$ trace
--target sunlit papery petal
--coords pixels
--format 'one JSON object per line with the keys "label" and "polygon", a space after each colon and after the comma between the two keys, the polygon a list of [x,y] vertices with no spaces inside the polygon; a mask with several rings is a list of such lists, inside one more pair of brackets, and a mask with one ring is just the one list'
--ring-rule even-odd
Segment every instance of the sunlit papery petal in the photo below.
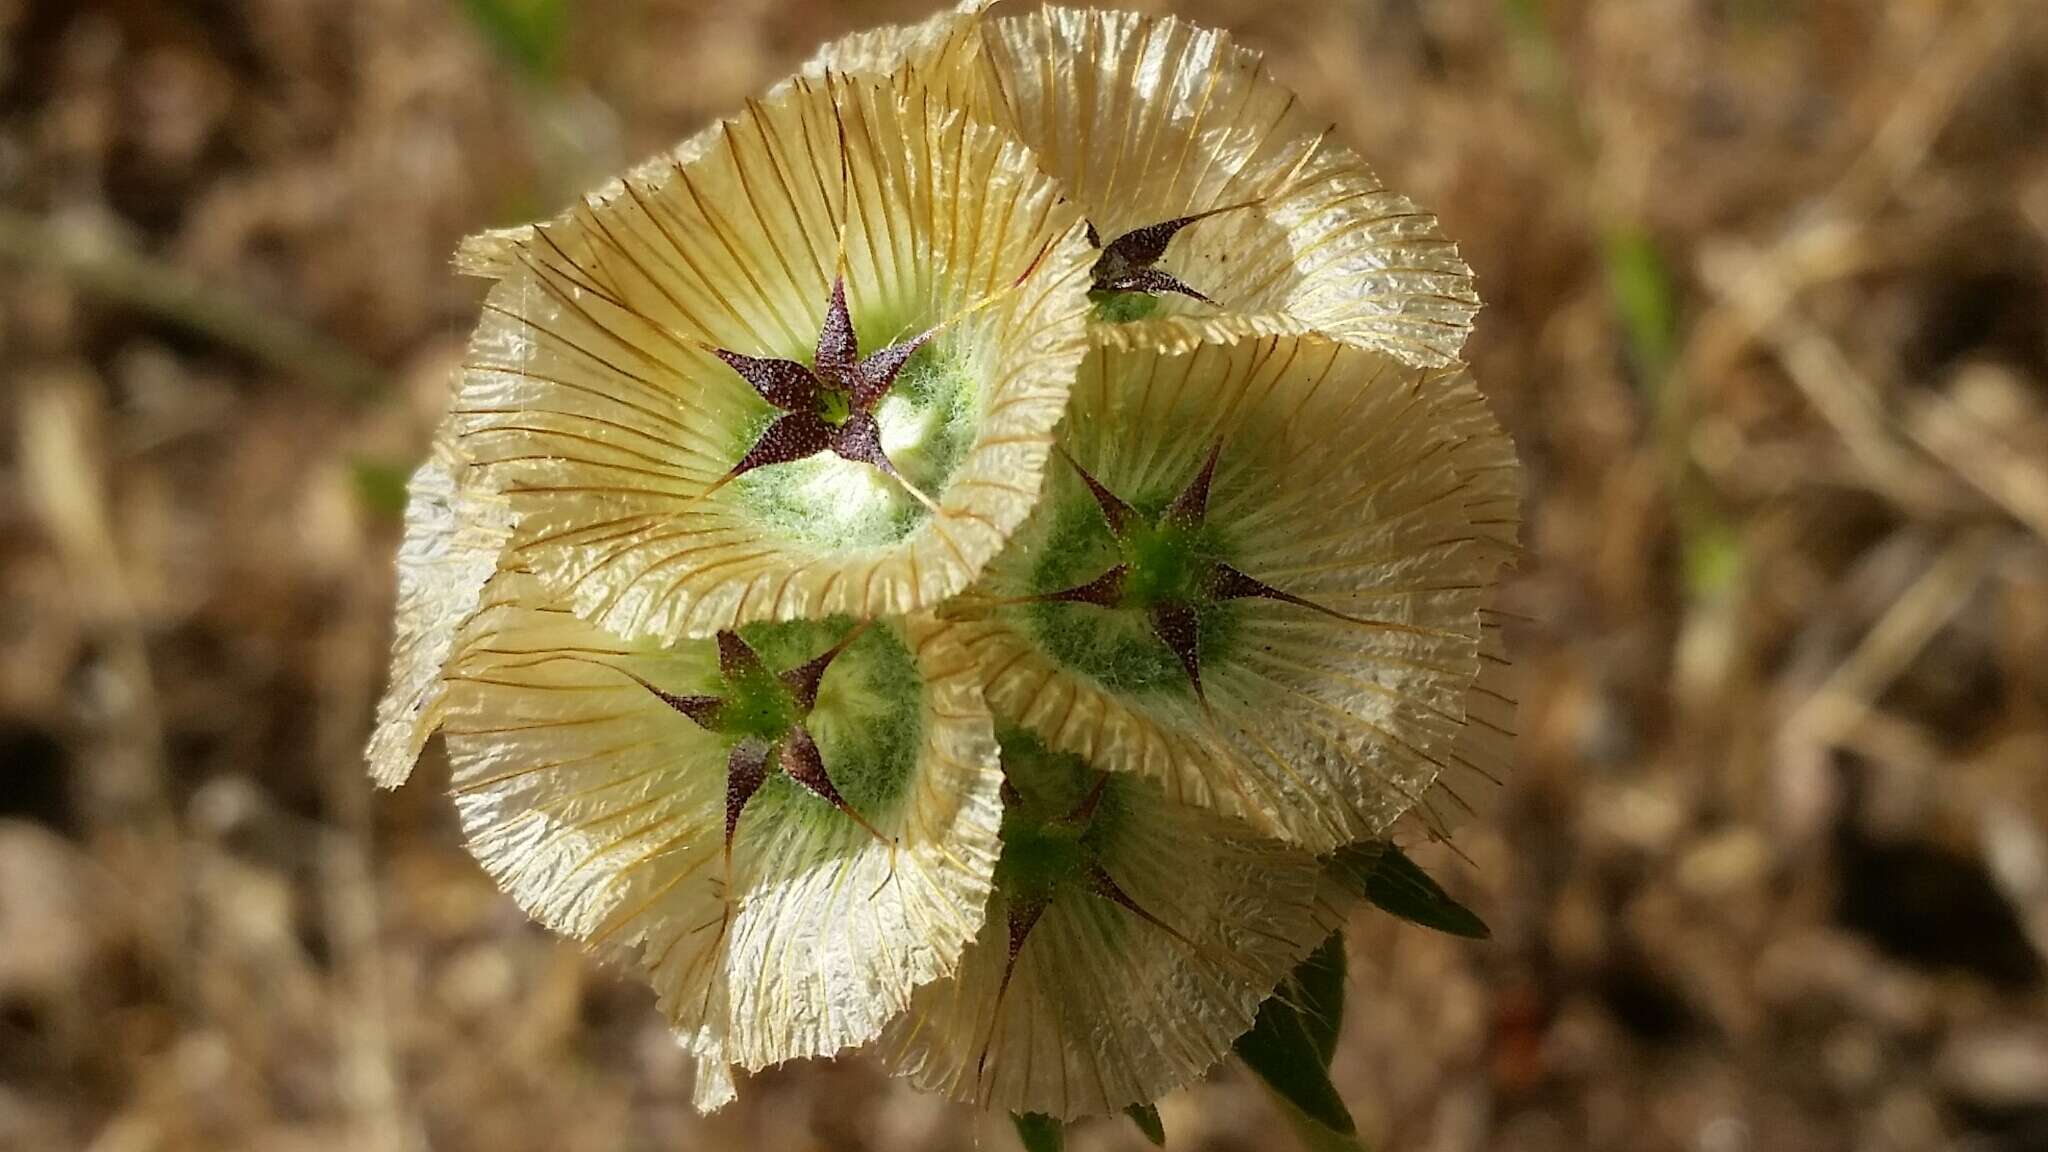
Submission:
{"label": "sunlit papery petal", "polygon": [[692,1094],[692,1105],[701,1113],[708,1114],[717,1111],[737,1099],[737,1087],[732,1076],[730,1066],[722,1060],[712,1059],[698,1059]]}
{"label": "sunlit papery petal", "polygon": [[[538,224],[529,223],[475,233],[461,240],[451,264],[459,274],[494,280],[516,275],[526,267],[520,251],[536,241]],[[666,150],[640,162],[621,177],[612,179],[584,197],[586,204],[608,204],[628,196],[627,182],[644,185],[662,180],[674,167],[694,164],[721,140],[725,125],[714,123]]]}
{"label": "sunlit papery petal", "polygon": [[1462,347],[1478,304],[1468,269],[1431,214],[1385,188],[1369,167],[1266,72],[1261,56],[1224,33],[1174,18],[1094,9],[1048,7],[986,16],[980,26],[985,82],[965,87],[979,114],[1009,127],[1030,145],[1107,242],[1128,231],[1231,205],[1254,203],[1192,224],[1173,239],[1158,267],[1216,302],[1215,306],[1170,293],[1141,298],[1143,319],[1102,325],[1102,338],[1138,347],[1245,335],[1315,332],[1424,366],[1449,363]]}
{"label": "sunlit papery petal", "polygon": [[1425,798],[1424,824],[1431,835],[1442,838],[1467,821],[1493,812],[1502,782],[1497,770],[1512,762],[1517,716],[1516,687],[1500,622],[1489,614],[1483,621],[1480,672],[1466,698],[1466,721],[1453,755]]}
{"label": "sunlit papery petal", "polygon": [[826,44],[804,65],[799,75],[817,80],[829,72],[859,76],[888,77],[901,91],[926,90],[942,105],[965,108],[979,79],[974,70],[974,56],[980,50],[979,17],[995,0],[963,0],[915,24],[884,26],[857,32]]}
{"label": "sunlit papery petal", "polygon": [[[935,603],[965,586],[1028,511],[1085,337],[1088,251],[1078,219],[1015,141],[920,97],[905,102],[873,82],[803,80],[724,126],[694,160],[629,176],[609,200],[596,199],[526,234],[491,241],[519,265],[493,287],[471,347],[458,407],[462,447],[508,496],[521,521],[514,555],[582,614],[623,636],[677,639],[756,620],[901,613]],[[723,484],[775,410],[711,350],[807,362],[815,351],[834,277],[843,269],[853,324],[867,352],[960,315],[914,359],[876,410],[885,452],[904,478],[829,456],[766,468]],[[937,502],[931,515],[903,481]]]}
{"label": "sunlit papery petal", "polygon": [[1388,357],[1313,338],[1271,338],[1174,354],[1102,349],[1084,364],[1061,440],[1076,465],[1148,516],[1183,491],[1220,440],[1206,516],[1221,557],[1237,570],[1313,607],[1256,596],[1213,604],[1201,614],[1200,676],[1207,707],[1189,684],[1189,672],[1137,609],[1043,600],[1088,581],[1120,558],[1099,505],[1072,464],[1053,469],[1040,505],[1004,554],[947,614],[983,670],[991,705],[1060,748],[1162,780],[1177,799],[1220,808],[1316,850],[1383,834],[1444,774],[1494,776],[1505,744],[1466,736],[1471,690],[1482,666],[1481,629],[1501,564],[1514,554],[1520,479],[1511,449],[1465,371],[1407,368]]}
{"label": "sunlit papery petal", "polygon": [[[1443,838],[1462,825],[1491,811],[1500,791],[1502,768],[1512,763],[1517,714],[1517,684],[1503,631],[1503,617],[1496,605],[1498,588],[1489,589],[1479,611],[1481,630],[1478,673],[1465,698],[1465,724],[1459,729],[1457,743],[1417,810],[1408,819],[1430,837]],[[1464,402],[1449,412],[1448,433],[1464,442],[1457,466],[1469,477],[1466,489],[1475,524],[1491,539],[1513,550],[1516,543],[1524,476],[1514,450],[1482,396],[1468,388]]]}
{"label": "sunlit papery petal", "polygon": [[[724,849],[727,761],[731,742],[665,704],[648,685],[679,695],[715,693],[721,677],[716,643],[691,640],[668,649],[624,642],[564,610],[541,607],[539,583],[523,573],[496,579],[453,667],[446,731],[458,809],[472,850],[503,888],[537,920],[641,971],[714,1089],[724,1063],[753,1069],[794,1058],[827,1055],[874,1038],[918,986],[950,972],[981,922],[997,850],[999,769],[989,716],[960,653],[940,637],[910,643],[895,625],[873,624],[831,662],[805,723],[840,794],[874,831],[783,775],[772,776],[752,795],[737,823],[728,872]],[[847,633],[844,621],[756,625],[743,632],[774,668],[797,666]]]}
{"label": "sunlit papery petal", "polygon": [[511,532],[509,511],[503,500],[478,489],[466,463],[446,439],[435,440],[428,458],[409,479],[404,535],[397,560],[398,580],[397,611],[389,685],[378,705],[376,725],[366,754],[372,777],[381,786],[394,787],[406,781],[424,744],[441,723],[444,693],[441,674],[463,624],[474,613]]}
{"label": "sunlit papery petal", "polygon": [[[1282,977],[1339,923],[1348,898],[1324,883],[1315,857],[1258,835],[1237,821],[1171,801],[1154,782],[1114,773],[1094,807],[1091,854],[1138,913],[1075,882],[1062,886],[1029,926],[1004,988],[1013,893],[999,890],[958,975],[923,989],[878,1046],[887,1062],[922,1086],[989,1108],[1046,1113],[1064,1119],[1107,1113],[1190,1084],[1225,1056]],[[1017,784],[1015,741],[1005,736],[1006,767]]]}

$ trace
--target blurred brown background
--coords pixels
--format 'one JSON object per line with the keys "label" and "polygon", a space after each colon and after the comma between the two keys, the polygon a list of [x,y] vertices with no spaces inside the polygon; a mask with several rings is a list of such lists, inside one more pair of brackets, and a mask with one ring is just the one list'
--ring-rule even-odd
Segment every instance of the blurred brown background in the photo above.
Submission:
{"label": "blurred brown background", "polygon": [[[1484,946],[1361,918],[1340,1081],[1373,1144],[1387,1152],[2048,1149],[2048,20],[2035,0],[1189,0],[1185,14],[1238,28],[1397,185],[1440,211],[1489,301],[1471,352],[1532,472],[1527,561],[1510,594],[1524,702],[1521,750],[1501,817],[1423,858],[1496,927]],[[411,789],[373,796],[358,761],[384,658],[402,477],[422,451],[480,292],[446,270],[460,234],[549,212],[599,176],[737,107],[831,34],[921,12],[899,0],[0,0],[0,1149],[113,1151],[1011,1148],[1007,1129],[890,1084],[859,1059],[757,1076],[730,1112],[700,1123],[648,996],[526,924],[458,847],[436,749]],[[1229,1069],[1163,1107],[1176,1148],[1286,1147],[1257,1089]],[[1079,1148],[1141,1147],[1121,1120],[1080,1131]]]}

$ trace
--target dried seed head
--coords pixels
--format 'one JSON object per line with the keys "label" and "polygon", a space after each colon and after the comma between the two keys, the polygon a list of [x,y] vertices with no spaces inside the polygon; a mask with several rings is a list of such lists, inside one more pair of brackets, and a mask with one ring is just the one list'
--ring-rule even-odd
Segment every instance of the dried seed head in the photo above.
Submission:
{"label": "dried seed head", "polygon": [[[1288,970],[1336,927],[1349,897],[1311,854],[1415,821],[1438,833],[1481,798],[1507,754],[1512,711],[1492,597],[1514,550],[1521,476],[1511,448],[1457,358],[1477,305],[1467,270],[1430,215],[1388,191],[1231,37],[1171,18],[1055,7],[990,18],[990,0],[968,0],[923,22],[840,39],[736,119],[705,130],[549,222],[472,237],[456,266],[495,280],[444,435],[411,484],[393,679],[369,754],[380,783],[402,781],[426,736],[445,725],[460,817],[476,856],[533,917],[643,971],[699,1067],[699,1108],[733,1098],[732,1067],[756,1068],[873,1041],[917,1082],[986,1106],[1073,1118],[1155,1100],[1218,1061]],[[999,756],[990,706],[1013,723]]]}
{"label": "dried seed head", "polygon": [[522,235],[499,238],[517,266],[495,286],[474,339],[457,410],[461,446],[512,505],[521,525],[510,555],[587,617],[626,638],[702,636],[752,621],[913,612],[963,588],[1028,512],[1084,341],[1088,254],[1079,220],[1017,143],[919,95],[901,98],[876,82],[802,79],[728,124],[688,162],[627,178],[618,191]]}
{"label": "dried seed head", "polygon": [[1173,354],[1102,349],[1085,362],[1062,438],[1063,455],[1032,518],[972,591],[943,612],[983,668],[996,712],[1109,769],[1157,776],[1174,792],[1316,849],[1383,834],[1442,778],[1456,791],[1494,775],[1504,744],[1466,738],[1467,720],[1497,717],[1497,676],[1485,679],[1486,707],[1474,705],[1475,681],[1498,654],[1487,609],[1502,565],[1514,552],[1520,474],[1509,445],[1463,371],[1406,368],[1387,357],[1312,338],[1275,338]]}
{"label": "dried seed head", "polygon": [[446,730],[457,804],[472,852],[535,919],[642,970],[718,1098],[725,1063],[753,1069],[797,1057],[822,1056],[873,1039],[918,986],[950,972],[980,920],[996,859],[1000,777],[991,723],[962,657],[942,640],[886,623],[859,628],[844,620],[766,624],[666,648],[624,642],[546,601],[532,576],[506,572],[495,579],[451,669]]}
{"label": "dried seed head", "polygon": [[1242,824],[1173,801],[1153,782],[1094,769],[1076,757],[1050,753],[1032,737],[1014,730],[1003,735],[1003,768],[1014,799],[1006,806],[996,893],[989,916],[956,976],[923,989],[879,1045],[886,1060],[924,1086],[990,1108],[1044,1113],[1063,1119],[1107,1113],[1134,1103],[1147,1103],[1196,1079],[1225,1054],[1282,977],[1332,929],[1335,908],[1318,900],[1323,886],[1314,856],[1259,837]]}

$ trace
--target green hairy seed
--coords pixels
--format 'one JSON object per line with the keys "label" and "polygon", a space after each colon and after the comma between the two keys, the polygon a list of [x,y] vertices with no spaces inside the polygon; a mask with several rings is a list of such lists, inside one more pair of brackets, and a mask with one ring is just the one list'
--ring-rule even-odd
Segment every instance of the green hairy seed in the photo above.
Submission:
{"label": "green hairy seed", "polygon": [[1134,525],[1123,550],[1130,572],[1124,591],[1124,605],[1140,609],[1165,600],[1195,600],[1205,596],[1205,591],[1200,585],[1201,569],[1197,561],[1216,554],[1203,532],[1193,532],[1170,525]]}
{"label": "green hairy seed", "polygon": [[798,717],[792,694],[772,673],[761,670],[737,678],[727,684],[724,699],[712,722],[712,729],[722,735],[735,740],[751,737],[771,741],[781,736]]}
{"label": "green hairy seed", "polygon": [[1004,850],[996,872],[996,887],[1009,899],[1020,904],[1038,904],[1048,901],[1084,877],[1087,858],[1078,831],[1039,822],[1006,820],[1003,836]]}
{"label": "green hairy seed", "polygon": [[1159,297],[1143,292],[1106,291],[1094,291],[1089,294],[1094,320],[1105,323],[1123,323],[1146,318],[1159,310]]}

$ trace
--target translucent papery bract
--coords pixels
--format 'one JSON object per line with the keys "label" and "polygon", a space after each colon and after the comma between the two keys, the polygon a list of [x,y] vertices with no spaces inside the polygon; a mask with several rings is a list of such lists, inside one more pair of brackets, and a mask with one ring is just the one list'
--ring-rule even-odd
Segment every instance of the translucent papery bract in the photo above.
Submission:
{"label": "translucent papery bract", "polygon": [[[908,1014],[887,1031],[878,1049],[893,1068],[924,1087],[979,1106],[1074,1119],[1148,1102],[1196,1080],[1224,1056],[1286,973],[1334,929],[1349,898],[1325,886],[1313,855],[1257,835],[1239,822],[1171,801],[1155,783],[1119,773],[1108,778],[1079,834],[1086,861],[1073,874],[1047,884],[1047,863],[1015,860],[1029,840],[1007,843],[999,877],[1018,877],[1028,892],[1000,889],[958,975],[919,991]],[[1041,802],[1045,766],[1034,770],[1005,737],[1005,769],[1026,806]],[[1080,777],[1066,787],[1060,809],[1087,795],[1093,773],[1075,757],[1069,759]],[[1012,925],[1022,903],[1043,904],[1011,957]],[[1118,896],[1106,895],[1089,880],[1098,868]],[[1006,838],[1015,835],[1019,813],[1014,800],[1005,822]]]}
{"label": "translucent papery bract", "polygon": [[1500,769],[1512,763],[1518,709],[1513,672],[1500,622],[1490,607],[1482,610],[1479,672],[1465,698],[1466,714],[1455,745],[1419,807],[1409,814],[1410,831],[1441,841],[1466,824],[1491,813],[1500,793]]}
{"label": "translucent papery bract", "polygon": [[[1384,834],[1441,776],[1465,786],[1495,777],[1505,741],[1468,736],[1468,722],[1493,722],[1498,710],[1470,705],[1498,569],[1515,551],[1520,481],[1512,450],[1465,371],[1409,368],[1388,357],[1313,338],[1270,338],[1172,353],[1098,349],[1083,366],[1061,442],[1071,459],[1055,466],[1038,509],[973,590],[943,612],[981,667],[991,706],[1059,747],[1107,768],[1159,778],[1178,801],[1219,808],[1317,850]],[[1163,517],[1215,454],[1201,528],[1119,544],[1081,470],[1143,521]],[[1177,635],[1193,652],[1181,654],[1133,599],[1177,581],[1196,592]],[[1129,566],[1119,599],[1066,595],[1119,563]]]}
{"label": "translucent papery bract", "polygon": [[973,64],[980,49],[980,17],[995,0],[964,0],[916,24],[883,26],[851,34],[822,46],[802,68],[799,75],[816,79],[831,73],[868,77],[888,77],[899,91],[923,90],[948,107],[968,107],[974,99],[973,91],[980,80]]}
{"label": "translucent papery bract", "polygon": [[[473,340],[458,409],[462,447],[502,489],[521,519],[513,555],[586,617],[627,638],[701,636],[748,621],[911,612],[961,590],[1029,510],[1085,339],[1088,250],[1076,217],[1018,143],[922,96],[902,99],[872,81],[802,80],[720,128],[692,160],[626,177],[620,190],[531,231],[496,235],[482,251],[509,251],[520,267],[495,285]],[[880,442],[901,476],[828,453],[733,474],[779,413],[718,352],[810,363],[836,279],[840,277],[863,354],[946,325],[914,355],[876,411]]]}
{"label": "translucent papery bract", "polygon": [[[989,716],[961,654],[940,637],[911,640],[894,624],[870,625],[830,660],[805,723],[845,810],[775,770],[734,808],[727,776],[737,738],[702,726],[653,689],[681,698],[718,692],[720,644],[693,640],[666,649],[624,642],[546,601],[530,575],[509,572],[496,579],[453,667],[446,732],[457,804],[471,849],[502,887],[534,918],[642,971],[689,1049],[708,1065],[700,1075],[707,1105],[729,1094],[726,1062],[752,1069],[794,1058],[821,1056],[873,1039],[918,986],[950,972],[981,923],[997,852],[1000,770]],[[799,664],[849,637],[844,620],[756,625],[742,633],[776,673]]]}
{"label": "translucent papery bract", "polygon": [[427,460],[410,477],[403,539],[397,560],[398,593],[389,685],[379,703],[367,757],[373,779],[383,787],[394,787],[407,780],[423,746],[441,722],[445,692],[441,676],[461,628],[476,610],[511,533],[510,511],[502,499],[478,489],[467,463],[445,438],[436,438]]}
{"label": "translucent papery bract", "polygon": [[[529,265],[521,253],[537,242],[540,224],[530,223],[487,230],[463,238],[451,262],[455,270],[464,275],[495,280],[517,275]],[[584,197],[587,206],[607,205],[629,196],[628,183],[643,185],[659,182],[676,167],[694,164],[719,142],[725,125],[717,122],[668,149],[641,162],[624,175],[610,181]]]}
{"label": "translucent papery bract", "polygon": [[1100,326],[1102,339],[1131,346],[1174,346],[1246,335],[1316,332],[1419,365],[1444,365],[1457,358],[1478,307],[1469,270],[1432,215],[1384,187],[1367,165],[1298,104],[1296,95],[1267,75],[1261,56],[1221,32],[1170,17],[1091,9],[1048,7],[982,20],[984,83],[968,86],[978,114],[1006,126],[1027,142],[1107,242],[1131,230],[1230,206],[1174,236],[1158,266],[1216,303],[1165,293],[1127,302],[1109,314],[1144,317]]}
{"label": "translucent papery bract", "polygon": [[[1501,770],[1512,762],[1517,718],[1516,682],[1497,605],[1500,588],[1491,584],[1481,598],[1478,614],[1480,634],[1478,673],[1464,697],[1464,718],[1451,754],[1443,757],[1438,775],[1408,822],[1432,839],[1447,839],[1454,830],[1491,811],[1501,783]],[[1490,409],[1467,380],[1465,390],[1470,402],[1452,407],[1446,433],[1461,442],[1457,466],[1467,478],[1469,500],[1479,531],[1517,555],[1520,506],[1525,478],[1513,446]]]}

